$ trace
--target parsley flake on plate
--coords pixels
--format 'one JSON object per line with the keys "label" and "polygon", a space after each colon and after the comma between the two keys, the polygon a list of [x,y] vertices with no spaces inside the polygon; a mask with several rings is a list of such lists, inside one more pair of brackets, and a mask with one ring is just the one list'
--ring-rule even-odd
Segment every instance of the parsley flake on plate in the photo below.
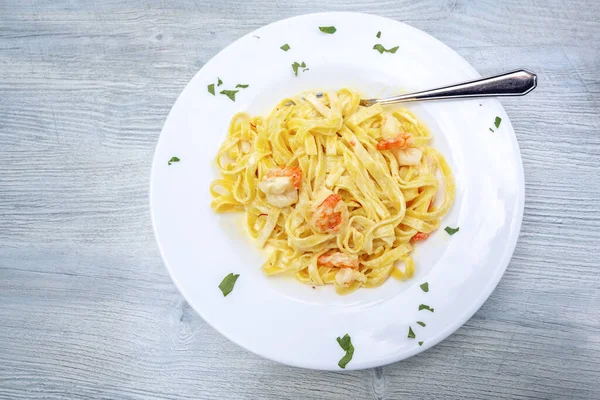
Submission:
{"label": "parsley flake on plate", "polygon": [[417,321],[417,325],[418,324],[423,327],[427,326],[426,325],[425,323],[421,321]]}
{"label": "parsley flake on plate", "polygon": [[239,276],[239,274],[235,274],[231,273],[225,277],[219,285],[219,288],[222,292],[224,297],[226,297],[233,289],[236,281]]}
{"label": "parsley flake on plate", "polygon": [[351,361],[354,351],[354,346],[352,345],[350,335],[346,334],[341,338],[339,337],[336,339],[341,348],[346,351],[346,354],[339,360],[338,364],[340,368],[345,368],[347,364]]}
{"label": "parsley flake on plate", "polygon": [[377,39],[378,38],[382,37],[381,36],[381,31],[377,31],[379,32],[376,34]]}
{"label": "parsley flake on plate", "polygon": [[290,48],[289,44],[285,43],[287,44],[284,44],[284,45],[280,47],[280,49],[287,52]]}
{"label": "parsley flake on plate", "polygon": [[306,71],[307,70],[305,62],[300,63],[296,62],[295,61],[292,65],[292,68],[294,72],[295,76],[298,76],[298,72],[299,68],[302,68],[302,72]]}
{"label": "parsley flake on plate", "polygon": [[211,93],[214,97],[215,93],[215,85],[213,84],[209,84],[207,88],[208,88],[208,92]]}
{"label": "parsley flake on plate", "polygon": [[221,86],[223,84],[222,80],[218,77],[218,79],[217,86]]}
{"label": "parsley flake on plate", "polygon": [[181,160],[178,157],[174,156],[168,161],[168,164],[169,166],[173,163],[179,162]]}
{"label": "parsley flake on plate", "polygon": [[420,287],[424,292],[428,292],[429,290],[428,282],[426,282],[422,284],[421,283]]}
{"label": "parsley flake on plate", "polygon": [[319,30],[322,32],[329,34],[334,34],[336,32],[336,28],[333,26],[329,26],[327,27],[319,27]]}
{"label": "parsley flake on plate", "polygon": [[421,342],[418,342],[419,346],[422,346],[424,342],[423,341],[419,341]]}
{"label": "parsley flake on plate", "polygon": [[223,90],[219,93],[225,95],[231,99],[231,100],[235,102],[235,94],[240,91],[238,90]]}
{"label": "parsley flake on plate", "polygon": [[248,88],[249,86],[249,84],[238,84],[237,83],[236,88]]}
{"label": "parsley flake on plate", "polygon": [[447,226],[444,230],[451,236],[458,232],[460,228],[459,227],[453,228]]}
{"label": "parsley flake on plate", "polygon": [[409,325],[408,338],[414,339],[416,337],[411,327]]}
{"label": "parsley flake on plate", "polygon": [[429,306],[424,304],[420,304],[418,309],[419,311],[423,310],[427,310],[431,312],[434,312],[434,309],[430,307]]}
{"label": "parsley flake on plate", "polygon": [[498,128],[499,128],[500,125],[502,120],[500,117],[496,116],[494,123],[495,127]]}
{"label": "parsley flake on plate", "polygon": [[385,52],[388,52],[394,54],[398,50],[399,46],[396,46],[386,50],[384,46],[380,44],[376,44],[373,48],[374,49],[382,54]]}

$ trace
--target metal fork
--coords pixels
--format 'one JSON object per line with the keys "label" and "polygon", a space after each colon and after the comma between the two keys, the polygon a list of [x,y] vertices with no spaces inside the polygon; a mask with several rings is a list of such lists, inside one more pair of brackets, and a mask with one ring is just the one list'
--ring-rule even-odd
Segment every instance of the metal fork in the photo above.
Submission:
{"label": "metal fork", "polygon": [[494,76],[429,90],[413,93],[378,99],[361,99],[360,104],[364,106],[370,106],[378,103],[384,105],[407,102],[446,99],[451,99],[475,97],[518,96],[525,95],[537,87],[537,75],[525,69],[521,69]]}

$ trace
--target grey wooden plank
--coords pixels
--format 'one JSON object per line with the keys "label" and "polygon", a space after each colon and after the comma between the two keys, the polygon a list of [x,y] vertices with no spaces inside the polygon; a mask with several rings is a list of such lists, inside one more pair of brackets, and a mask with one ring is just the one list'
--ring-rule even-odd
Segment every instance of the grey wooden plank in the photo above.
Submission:
{"label": "grey wooden plank", "polygon": [[[600,399],[600,280],[596,251],[600,238],[599,101],[600,81],[600,3],[592,0],[562,1],[356,1],[217,1],[100,0],[94,1],[0,2],[0,399],[124,398],[131,399],[245,398],[318,399],[361,398],[388,399],[409,398]],[[365,11],[402,20],[445,41],[484,74],[524,66],[539,73],[540,88],[524,98],[502,100],[516,130],[523,157],[527,185],[525,215],[520,240],[505,277],[485,305],[463,328],[435,348],[410,360],[371,370],[347,373],[315,372],[278,365],[253,355],[224,339],[189,308],[171,283],[154,244],[148,210],[148,179],[152,154],[162,123],[178,94],[194,73],[225,45],[253,29],[290,15],[329,10]]]}

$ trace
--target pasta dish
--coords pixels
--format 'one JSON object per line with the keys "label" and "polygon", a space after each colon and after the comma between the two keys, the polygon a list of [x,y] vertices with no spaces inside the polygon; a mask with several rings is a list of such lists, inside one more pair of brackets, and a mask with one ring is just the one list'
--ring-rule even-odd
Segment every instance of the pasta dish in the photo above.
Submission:
{"label": "pasta dish", "polygon": [[304,93],[294,98],[282,100],[267,118],[239,113],[232,118],[228,134],[216,158],[222,177],[213,182],[210,188],[213,199],[211,206],[216,213],[245,212],[247,229],[259,247],[268,249],[271,253],[262,268],[266,275],[291,274],[302,283],[313,285],[334,284],[338,293],[345,294],[362,287],[376,287],[391,277],[402,280],[412,278],[415,268],[411,253],[414,243],[425,239],[439,227],[440,220],[452,206],[455,194],[454,180],[448,164],[440,153],[428,145],[431,139],[428,129],[407,109],[388,110],[378,104],[368,107],[359,106],[359,94],[348,89],[343,89],[336,92]]}

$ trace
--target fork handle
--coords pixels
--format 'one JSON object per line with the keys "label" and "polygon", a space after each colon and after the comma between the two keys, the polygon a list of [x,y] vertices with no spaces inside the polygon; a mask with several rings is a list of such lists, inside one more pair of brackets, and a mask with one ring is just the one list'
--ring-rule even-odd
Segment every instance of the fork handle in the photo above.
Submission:
{"label": "fork handle", "polygon": [[498,75],[430,90],[390,97],[379,99],[373,99],[363,100],[360,104],[367,105],[372,105],[378,103],[383,105],[403,102],[461,98],[476,97],[507,96],[522,96],[532,91],[537,85],[537,75],[524,69],[514,71]]}

